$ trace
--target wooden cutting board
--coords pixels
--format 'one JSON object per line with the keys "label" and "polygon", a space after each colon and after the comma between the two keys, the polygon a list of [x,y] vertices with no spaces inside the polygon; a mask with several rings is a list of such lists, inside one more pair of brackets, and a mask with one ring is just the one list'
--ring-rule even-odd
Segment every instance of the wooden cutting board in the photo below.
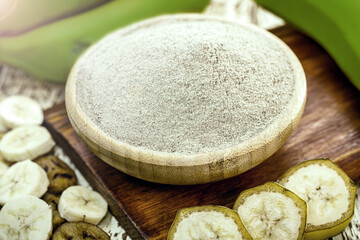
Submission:
{"label": "wooden cutting board", "polygon": [[166,235],[178,209],[199,205],[223,205],[230,208],[241,191],[269,181],[274,181],[285,171],[298,163],[308,159],[323,157],[330,158],[337,164],[356,182],[360,180],[360,109],[358,103],[360,103],[360,93],[345,77],[334,62],[321,47],[308,38],[288,27],[283,27],[272,31],[290,46],[302,63],[307,77],[308,91],[308,96],[304,114],[293,134],[281,148],[271,157],[258,166],[249,171],[238,176],[219,182],[193,186],[173,186],[157,184],[143,181],[129,176],[109,166],[92,154],[77,135],[69,122],[64,105],[57,106],[46,111],[45,116],[47,126],[57,141],[71,158],[93,187],[104,195],[109,203],[111,211],[117,218],[128,233],[134,239],[166,239]]}

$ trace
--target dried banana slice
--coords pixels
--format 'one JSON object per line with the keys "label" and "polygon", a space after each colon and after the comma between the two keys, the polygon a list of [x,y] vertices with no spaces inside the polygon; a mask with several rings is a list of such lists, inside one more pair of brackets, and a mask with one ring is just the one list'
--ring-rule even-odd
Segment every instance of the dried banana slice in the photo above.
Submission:
{"label": "dried banana slice", "polygon": [[73,170],[65,163],[55,156],[51,155],[49,155],[40,158],[34,161],[38,164],[44,169],[47,174],[50,184],[48,188],[48,191],[54,193],[60,193],[66,189],[71,186],[76,185],[77,181],[76,175],[75,174]]}
{"label": "dried banana slice", "polygon": [[246,230],[238,215],[232,210],[228,208],[220,206],[200,206],[198,207],[192,207],[179,210],[169,231],[167,240],[181,240],[185,239],[190,240],[212,239],[235,240],[250,240],[252,239]]}
{"label": "dried banana slice", "polygon": [[306,220],[306,203],[294,193],[273,182],[269,182],[257,187],[241,192],[234,205],[234,209],[239,215],[246,228],[254,240],[278,240],[282,239],[293,240],[301,240],[303,237]]}
{"label": "dried banana slice", "polygon": [[338,167],[328,159],[314,159],[302,163],[290,169],[279,178],[279,183],[292,191],[307,202],[307,225],[305,231],[305,239],[326,239],[339,233],[344,230],[351,220],[354,213],[354,208],[356,191],[356,187],[349,177]]}
{"label": "dried banana slice", "polygon": [[59,195],[52,193],[46,192],[42,198],[42,199],[50,205],[51,204],[58,205],[60,197]]}
{"label": "dried banana slice", "polygon": [[81,222],[68,222],[63,224],[55,231],[55,232],[52,239],[55,240],[66,240],[73,239],[71,240],[93,239],[110,240],[110,238],[107,233],[106,233],[101,229],[95,225],[89,223]]}
{"label": "dried banana slice", "polygon": [[59,226],[65,222],[65,219],[61,217],[57,209],[58,204],[59,202],[60,196],[56,195],[57,194],[49,193],[47,192],[42,198],[47,204],[51,206],[52,210],[52,219],[53,231],[55,231]]}

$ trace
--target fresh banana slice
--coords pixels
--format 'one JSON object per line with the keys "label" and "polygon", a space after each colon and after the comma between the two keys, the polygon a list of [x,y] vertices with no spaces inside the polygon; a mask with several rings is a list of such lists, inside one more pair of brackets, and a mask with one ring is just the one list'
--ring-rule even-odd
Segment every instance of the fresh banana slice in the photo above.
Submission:
{"label": "fresh banana slice", "polygon": [[356,187],[349,177],[344,172],[328,159],[317,159],[304,162],[290,169],[279,179],[279,183],[292,191],[307,202],[307,224],[305,232],[305,239],[326,239],[339,233],[344,230],[351,220],[354,213],[354,208],[356,191]]}
{"label": "fresh banana slice", "polygon": [[181,240],[185,239],[190,240],[215,239],[230,240],[251,240],[252,238],[246,230],[238,215],[233,210],[220,206],[201,206],[197,207],[192,207],[179,210],[169,231],[167,240]]}
{"label": "fresh banana slice", "polygon": [[51,206],[52,210],[52,219],[53,231],[56,230],[59,226],[65,222],[65,219],[61,217],[57,209],[58,204],[59,202],[60,196],[56,195],[57,194],[49,193],[47,192],[42,198],[47,204]]}
{"label": "fresh banana slice", "polygon": [[241,192],[234,205],[234,209],[239,215],[250,235],[256,240],[278,240],[282,239],[291,240],[301,240],[303,237],[306,221],[306,203],[294,193],[273,182],[268,182],[263,185]]}
{"label": "fresh banana slice", "polygon": [[108,205],[104,198],[97,192],[91,190],[81,186],[71,186],[64,191],[61,195],[58,207],[58,209],[60,216],[71,222],[76,221],[82,221],[94,224],[96,225],[100,222],[107,212]]}
{"label": "fresh banana slice", "polygon": [[3,205],[11,199],[25,195],[32,195],[37,197],[41,197],[46,191],[49,184],[49,181],[45,172],[40,166],[29,160],[25,160],[27,161],[20,162],[13,165],[8,169],[0,179],[0,205]]}
{"label": "fresh banana slice", "polygon": [[5,173],[8,168],[9,168],[7,164],[1,161],[0,162],[0,177]]}
{"label": "fresh banana slice", "polygon": [[23,196],[12,200],[6,203],[0,212],[0,240],[45,240],[49,239],[52,230],[52,226],[51,221],[52,215],[50,207],[44,201],[33,196]]}
{"label": "fresh banana slice", "polygon": [[50,151],[54,147],[55,143],[47,129],[45,127],[37,126],[23,126],[12,130],[6,133],[0,142],[0,151],[3,156],[6,160],[14,162],[21,161],[28,159],[34,159]]}
{"label": "fresh banana slice", "polygon": [[69,187],[74,185],[77,183],[77,179],[75,174],[73,170],[65,163],[55,156],[52,155],[48,155],[35,160],[35,163],[39,164],[46,172],[49,180],[50,180],[50,184],[48,188],[48,191],[54,193],[60,193]]}
{"label": "fresh banana slice", "polygon": [[43,123],[44,117],[43,112],[40,105],[35,101],[30,98],[23,96],[12,96],[8,97],[1,101],[0,106],[0,118],[3,124],[8,128],[12,129],[20,126],[27,125],[39,125]]}
{"label": "fresh banana slice", "polygon": [[110,240],[110,238],[107,233],[106,233],[100,228],[95,225],[89,223],[83,222],[68,222],[63,224],[55,231],[55,232],[52,239],[55,240],[66,240],[73,239],[71,240],[93,239]]}

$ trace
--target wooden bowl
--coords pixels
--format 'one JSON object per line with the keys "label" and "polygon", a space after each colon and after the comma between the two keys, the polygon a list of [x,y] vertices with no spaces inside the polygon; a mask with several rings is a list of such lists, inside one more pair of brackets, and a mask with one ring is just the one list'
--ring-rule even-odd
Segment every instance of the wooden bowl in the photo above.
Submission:
{"label": "wooden bowl", "polygon": [[[138,23],[124,29],[119,30],[109,35],[86,51],[75,64],[69,76],[66,88],[66,107],[70,121],[76,131],[89,148],[101,159],[110,165],[129,175],[152,182],[181,185],[206,183],[216,181],[235,176],[254,167],[269,157],[281,147],[298,123],[304,108],[306,97],[306,81],[304,72],[300,63],[292,51],[280,40],[268,32],[253,26],[246,25],[211,16],[182,14],[178,15],[163,16]],[[87,95],[94,91],[105,96],[112,89],[98,89],[96,85],[96,78],[92,90],[84,95],[80,94],[79,83],[84,77],[82,70],[87,69],[87,78],[101,66],[93,66],[88,63],[89,55],[101,56],[107,41],[114,38],[121,42],[122,37],[158,23],[175,21],[212,21],[231,26],[235,26],[258,34],[260,39],[265,39],[281,48],[289,64],[289,69],[292,69],[291,90],[288,100],[279,113],[267,121],[266,126],[254,135],[245,140],[228,147],[209,152],[187,153],[176,153],[160,151],[138,147],[118,139],[102,129],[96,121],[92,120],[87,112],[79,103],[80,97],[84,102],[89,101]],[[104,78],[109,78],[104,72]],[[91,104],[98,104],[93,102]]]}

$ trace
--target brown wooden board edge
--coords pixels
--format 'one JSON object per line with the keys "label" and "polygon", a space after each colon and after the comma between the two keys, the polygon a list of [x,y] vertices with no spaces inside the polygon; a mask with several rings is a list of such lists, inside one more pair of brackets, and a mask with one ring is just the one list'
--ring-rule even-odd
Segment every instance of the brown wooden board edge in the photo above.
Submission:
{"label": "brown wooden board edge", "polygon": [[116,200],[112,196],[106,189],[102,187],[103,183],[98,180],[92,173],[88,168],[85,163],[75,150],[71,146],[67,141],[58,131],[54,129],[52,125],[45,120],[43,124],[49,131],[54,139],[58,145],[62,148],[92,187],[102,195],[106,200],[108,202],[110,211],[115,217],[118,220],[119,224],[133,240],[142,240],[147,239],[146,235],[138,228],[136,224],[125,212],[118,204]]}

